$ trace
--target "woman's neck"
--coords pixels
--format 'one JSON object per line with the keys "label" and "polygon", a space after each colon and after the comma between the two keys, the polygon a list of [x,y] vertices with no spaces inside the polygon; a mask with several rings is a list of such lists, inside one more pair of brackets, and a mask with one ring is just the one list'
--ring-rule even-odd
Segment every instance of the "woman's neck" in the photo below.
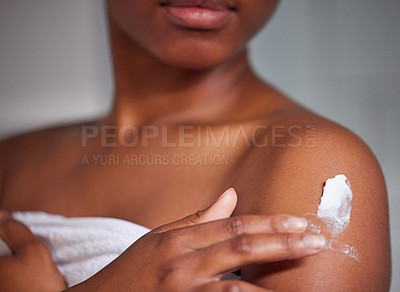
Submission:
{"label": "woman's neck", "polygon": [[164,124],[180,122],[185,123],[206,123],[210,124],[230,121],[234,119],[233,114],[245,112],[244,106],[251,104],[251,100],[257,97],[247,94],[242,94],[249,88],[253,87],[260,82],[249,67],[246,50],[244,49],[226,62],[208,70],[191,70],[175,68],[159,61],[134,43],[122,32],[111,25],[111,35],[115,81],[115,102],[111,113],[105,122],[119,126],[126,125]]}

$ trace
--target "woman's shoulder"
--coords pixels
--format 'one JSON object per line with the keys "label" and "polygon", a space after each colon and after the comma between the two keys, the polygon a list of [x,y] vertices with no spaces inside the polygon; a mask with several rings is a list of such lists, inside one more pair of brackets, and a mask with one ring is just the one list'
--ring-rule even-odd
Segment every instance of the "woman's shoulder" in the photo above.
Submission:
{"label": "woman's shoulder", "polygon": [[[326,180],[340,174],[345,174],[365,202],[378,200],[382,203],[386,203],[386,187],[380,166],[374,154],[365,142],[357,135],[342,125],[316,114],[300,106],[296,106],[278,112],[258,122],[267,129],[256,136],[256,141],[268,141],[265,145],[260,143],[249,148],[242,165],[241,173],[247,173],[247,183],[251,180],[252,189],[251,193],[258,197],[255,204],[244,203],[244,212],[266,212],[270,205],[257,204],[261,200],[267,200],[264,202],[287,202],[291,200],[297,204],[275,204],[276,209],[270,209],[271,212],[287,212],[286,206],[293,206],[289,208],[300,215],[309,213],[312,207],[319,201],[323,185]],[[307,199],[302,203],[302,197]],[[302,204],[304,208],[299,208]],[[365,204],[360,202],[363,207]],[[384,208],[380,210],[384,212]]]}
{"label": "woman's shoulder", "polygon": [[[278,265],[263,268],[282,271],[285,273],[271,273],[260,281],[268,287],[290,287],[299,291],[315,289],[315,275],[325,280],[320,285],[324,287],[337,287],[342,291],[352,291],[355,287],[370,291],[386,291],[390,281],[390,245],[387,195],[383,175],[375,156],[366,144],[354,133],[340,125],[300,107],[294,107],[276,113],[258,124],[269,127],[270,143],[266,146],[262,145],[251,147],[244,159],[238,176],[240,180],[235,187],[239,196],[236,214],[277,214],[282,213],[305,217],[311,220],[316,213],[321,200],[324,184],[327,180],[341,174],[345,175],[351,186],[353,197],[351,204],[351,219],[348,228],[335,239],[338,245],[349,246],[358,252],[359,261],[350,259],[340,248],[333,248],[316,256],[305,259],[297,270],[285,261]],[[264,273],[261,267],[252,272],[244,271],[242,275],[253,275],[250,273]],[[361,287],[359,281],[345,280],[364,278]],[[263,136],[260,132],[258,141],[262,141]],[[329,234],[321,231],[330,241]],[[299,277],[309,280],[298,282]],[[341,266],[340,272],[333,267]]]}
{"label": "woman's shoulder", "polygon": [[262,82],[258,82],[255,91],[259,97],[259,100],[264,100],[265,102],[253,107],[256,113],[248,124],[251,124],[253,129],[252,136],[261,139],[267,134],[268,142],[265,147],[253,147],[252,150],[256,150],[257,155],[263,155],[268,154],[271,150],[276,150],[277,154],[285,155],[291,152],[297,152],[301,149],[305,149],[314,148],[318,150],[327,147],[331,147],[333,143],[332,139],[342,143],[348,143],[355,147],[366,147],[365,143],[354,133],[342,125],[316,113],[289,98],[279,91],[267,84]]}
{"label": "woman's shoulder", "polygon": [[375,158],[367,144],[356,134],[344,126],[315,113],[299,105],[293,105],[276,111],[260,119],[256,122],[254,127],[259,129],[258,133],[253,133],[253,137],[257,137],[254,142],[266,135],[268,135],[265,140],[267,143],[258,145],[254,143],[256,147],[252,147],[251,151],[260,158],[264,155],[269,155],[270,151],[276,155],[283,158],[287,156],[294,155],[298,157],[309,154],[313,156],[324,155],[331,157],[338,155],[344,156],[356,152],[365,156],[364,158]]}
{"label": "woman's shoulder", "polygon": [[39,163],[44,161],[48,156],[62,149],[68,148],[72,143],[76,144],[79,139],[81,131],[81,124],[73,124],[47,128],[38,130],[9,137],[0,142],[0,170],[3,174],[7,170],[11,169],[20,165],[26,165],[32,162]]}
{"label": "woman's shoulder", "polygon": [[[259,109],[260,115],[248,123],[248,134],[249,140],[237,168],[233,177],[239,178],[240,183],[235,182],[238,187],[258,197],[268,194],[268,200],[275,196],[279,196],[285,191],[284,197],[291,193],[295,193],[298,186],[305,185],[304,192],[312,192],[318,196],[322,189],[322,184],[328,179],[338,174],[346,174],[363,186],[373,183],[375,189],[385,198],[386,192],[382,171],[372,151],[362,139],[350,130],[336,122],[322,116],[291,100],[276,90],[272,90],[261,83],[260,95],[274,102],[270,103],[277,106],[271,108],[266,106]],[[245,209],[251,211],[261,205],[257,204]],[[247,202],[258,202],[258,200],[250,200]]]}
{"label": "woman's shoulder", "polygon": [[44,158],[49,151],[59,139],[58,137],[62,136],[67,130],[63,127],[58,127],[56,128],[46,129],[34,131],[27,133],[19,134],[3,139],[0,143],[0,198],[2,202],[5,190],[10,178],[16,177],[26,169],[37,169],[38,164],[44,163]]}

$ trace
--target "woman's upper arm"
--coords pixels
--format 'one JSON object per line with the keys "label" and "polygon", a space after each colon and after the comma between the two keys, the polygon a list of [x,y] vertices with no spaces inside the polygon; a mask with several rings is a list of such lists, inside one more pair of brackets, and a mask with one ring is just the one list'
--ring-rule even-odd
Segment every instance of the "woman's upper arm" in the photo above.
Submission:
{"label": "woman's upper arm", "polygon": [[[315,224],[321,226],[321,232],[332,244],[332,248],[323,250],[320,254],[300,260],[286,261],[277,263],[251,266],[242,270],[243,279],[247,280],[277,291],[385,291],[389,289],[391,271],[389,225],[386,187],[379,165],[367,146],[353,134],[339,127],[330,127],[318,130],[316,147],[298,147],[279,149],[280,153],[274,161],[271,171],[258,179],[263,182],[252,203],[246,207],[246,212],[265,214],[284,213],[305,217]],[[345,174],[350,182],[353,195],[350,221],[345,230],[334,237],[315,216],[321,199],[324,181],[339,174]],[[353,257],[348,255],[353,251]]]}
{"label": "woman's upper arm", "polygon": [[1,210],[3,199],[3,187],[4,173],[5,155],[4,147],[4,143],[0,142],[0,208]]}
{"label": "woman's upper arm", "polygon": [[0,210],[3,206],[3,200],[5,184],[5,179],[6,165],[8,164],[8,160],[10,155],[10,150],[14,145],[13,146],[11,142],[10,144],[10,140],[0,141]]}

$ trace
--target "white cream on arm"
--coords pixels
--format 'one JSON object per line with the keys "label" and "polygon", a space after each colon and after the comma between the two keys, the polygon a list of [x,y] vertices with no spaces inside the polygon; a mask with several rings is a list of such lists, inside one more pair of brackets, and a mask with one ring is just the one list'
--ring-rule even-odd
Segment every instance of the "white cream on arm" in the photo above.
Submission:
{"label": "white cream on arm", "polygon": [[348,224],[350,220],[351,207],[351,203],[353,196],[350,184],[347,179],[346,175],[340,174],[342,175],[337,175],[333,178],[327,180],[324,187],[321,202],[318,207],[317,216],[322,219],[326,222],[333,236],[335,236],[344,230]]}
{"label": "white cream on arm", "polygon": [[[351,205],[353,195],[350,183],[345,175],[341,174],[327,180],[324,186],[320,204],[319,204],[317,212],[317,217],[321,219],[326,225],[326,229],[331,235],[331,239],[327,241],[327,248],[332,249],[340,249],[342,253],[358,261],[360,261],[359,255],[356,249],[351,246],[338,243],[335,238],[338,234],[345,230],[350,221]],[[321,227],[309,220],[309,230],[316,233],[321,233]]]}

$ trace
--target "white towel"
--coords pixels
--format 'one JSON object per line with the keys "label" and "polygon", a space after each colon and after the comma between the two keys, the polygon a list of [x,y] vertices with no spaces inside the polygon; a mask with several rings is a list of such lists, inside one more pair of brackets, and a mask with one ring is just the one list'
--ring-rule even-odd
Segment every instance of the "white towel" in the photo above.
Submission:
{"label": "white towel", "polygon": [[71,218],[39,212],[13,212],[13,218],[27,225],[30,229],[48,248],[54,261],[69,287],[86,280],[104,267],[117,257],[133,243],[150,230],[140,225],[127,221],[113,218],[93,217],[77,217]]}

